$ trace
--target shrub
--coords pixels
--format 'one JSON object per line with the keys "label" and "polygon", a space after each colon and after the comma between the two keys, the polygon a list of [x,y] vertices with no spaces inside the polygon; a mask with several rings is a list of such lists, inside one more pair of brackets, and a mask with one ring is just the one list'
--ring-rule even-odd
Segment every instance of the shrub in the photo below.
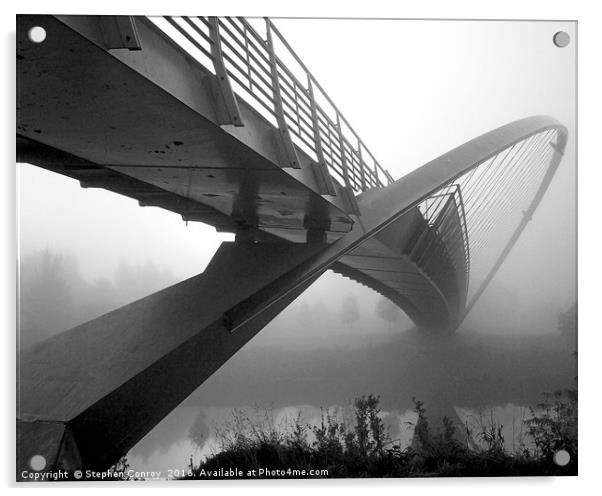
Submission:
{"label": "shrub", "polygon": [[[576,432],[576,392],[564,392],[553,395],[554,402],[542,404],[527,422],[527,434],[533,438],[536,449],[533,453],[520,444],[518,451],[508,452],[500,425],[492,417],[488,422],[481,421],[478,431],[474,434],[467,428],[467,434],[476,436],[481,442],[480,446],[461,442],[457,426],[448,418],[441,419],[441,428],[433,431],[423,402],[414,400],[415,410],[419,417],[414,426],[413,442],[405,449],[393,444],[383,423],[378,396],[370,395],[359,397],[354,401],[351,420],[347,422],[341,420],[338,410],[322,409],[320,423],[314,426],[302,423],[300,415],[283,428],[277,428],[268,412],[258,421],[252,421],[244,411],[234,410],[232,419],[216,432],[222,450],[201,463],[194,471],[193,478],[198,478],[200,471],[235,468],[245,471],[267,468],[271,470],[304,469],[328,469],[328,477],[407,477],[544,475],[576,473],[577,443]],[[551,460],[557,449],[566,449],[573,458],[567,467],[557,467]],[[308,440],[309,434],[313,435],[313,441]]]}
{"label": "shrub", "polygon": [[577,464],[577,390],[569,389],[545,394],[545,397],[549,400],[538,405],[536,409],[531,409],[532,417],[526,421],[528,434],[532,437],[539,455],[548,462],[552,461],[555,453],[560,450],[566,450],[571,458],[571,463]]}

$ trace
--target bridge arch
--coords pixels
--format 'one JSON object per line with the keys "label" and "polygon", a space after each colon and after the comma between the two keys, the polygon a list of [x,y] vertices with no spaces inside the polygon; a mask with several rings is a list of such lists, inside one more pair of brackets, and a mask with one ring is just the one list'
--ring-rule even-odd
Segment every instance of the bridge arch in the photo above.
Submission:
{"label": "bridge arch", "polygon": [[[460,146],[395,181],[376,163],[367,162],[366,148],[353,131],[342,137],[339,112],[325,130],[341,139],[329,144],[351,161],[344,164],[319,156],[325,152],[318,128],[325,117],[312,108],[305,132],[317,157],[302,154],[283,117],[286,96],[274,93],[277,128],[232,97],[226,88],[144,19],[123,18],[110,27],[98,16],[19,16],[17,27],[18,73],[17,158],[80,180],[85,187],[99,187],[138,199],[142,205],[158,206],[226,230],[250,230],[255,236],[238,236],[235,243],[224,243],[203,273],[60,334],[19,354],[18,467],[25,467],[33,454],[43,454],[53,468],[108,468],[330,267],[369,285],[397,303],[422,328],[447,333],[458,326],[505,259],[547,190],[566,145],[566,128],[550,117],[536,116],[510,123]],[[519,217],[508,226],[499,253],[483,263],[483,279],[476,282],[474,266],[488,234],[501,230],[493,213],[513,210]],[[28,26],[43,25],[50,35],[44,43],[33,45],[25,40]],[[273,51],[267,50],[272,90],[282,83]],[[123,40],[107,40],[107,34],[123,34],[123,30],[136,32],[136,46],[124,46]],[[237,117],[246,125],[223,128],[224,119]],[[333,169],[339,170],[341,183],[328,180]],[[166,72],[158,61],[167,61],[174,70]]]}
{"label": "bridge arch", "polygon": [[[540,203],[559,165],[567,140],[567,129],[552,117],[535,116],[513,122],[478,137],[429,162],[386,188],[368,191],[359,196],[358,203],[367,213],[380,212],[384,221],[372,221],[376,226],[363,241],[342,256],[338,263],[338,271],[371,287],[396,303],[420,328],[448,332],[456,329],[484,291],[518,239]],[[497,228],[500,237],[494,259],[481,260],[484,250],[488,248],[486,236]],[[440,235],[443,247],[423,242],[433,231]],[[441,271],[456,276],[456,284],[442,285]],[[395,272],[405,273],[393,285],[385,279]],[[417,252],[416,238],[423,240],[419,258],[413,257]],[[503,222],[499,215],[512,216],[510,222]],[[409,197],[409,201],[394,204],[395,199]],[[438,226],[436,220],[443,218],[448,222]],[[475,264],[479,272],[470,278]],[[413,291],[417,284],[419,280],[420,291]],[[454,206],[446,212],[445,205]]]}

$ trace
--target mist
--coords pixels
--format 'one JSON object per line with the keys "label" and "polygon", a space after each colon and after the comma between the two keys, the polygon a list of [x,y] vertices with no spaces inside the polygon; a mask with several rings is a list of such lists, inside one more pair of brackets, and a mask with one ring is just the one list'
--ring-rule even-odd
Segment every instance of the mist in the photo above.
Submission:
{"label": "mist", "polygon": [[[575,25],[569,22],[472,22],[315,19],[277,19],[277,25],[371,149],[396,179],[448,150],[495,127],[528,115],[543,114],[554,116],[567,127],[569,138],[563,161],[541,205],[491,285],[467,321],[468,326],[481,332],[502,332],[541,333],[553,327],[555,314],[576,301],[576,241],[575,82],[576,42],[561,50],[550,42],[552,34],[561,28],[575,38]],[[223,239],[233,239],[201,223],[184,224],[178,215],[154,207],[140,208],[136,201],[103,190],[81,189],[76,181],[21,163],[18,167],[20,257],[45,249],[75,255],[82,277],[91,284],[114,273],[122,262],[135,266],[149,264],[173,274],[172,283],[202,272]],[[327,274],[302,297],[309,301],[321,299],[328,310],[340,307],[339,296],[352,292],[361,301],[374,298],[347,282]],[[493,308],[507,308],[508,300],[513,302],[514,323],[491,318]],[[378,72],[379,92],[370,91],[370,98],[360,98],[374,82],[373,75]],[[327,54],[319,40],[328,38],[331,42]],[[369,50],[366,39],[374,46],[389,47],[382,50]],[[310,23],[313,36],[305,36]],[[345,77],[353,66],[353,78]]]}
{"label": "mist", "polygon": [[[379,160],[397,179],[463,142],[511,121],[534,114],[552,115],[567,127],[569,138],[564,158],[542,203],[512,252],[467,319],[452,337],[436,338],[419,334],[409,318],[380,295],[329,270],[199,388],[181,406],[195,411],[176,410],[141,442],[147,452],[188,435],[188,424],[197,420],[199,408],[230,408],[260,404],[283,408],[298,405],[324,406],[346,404],[359,394],[380,394],[384,408],[404,411],[412,407],[412,396],[434,403],[470,408],[537,404],[542,392],[571,386],[575,380],[576,329],[561,324],[577,309],[576,263],[576,167],[575,84],[576,42],[561,50],[551,44],[551,35],[561,29],[576,37],[573,23],[376,21],[283,19],[274,21]],[[233,238],[206,225],[185,222],[176,214],[153,207],[140,208],[137,201],[100,189],[81,189],[77,181],[27,164],[17,164],[18,177],[19,279],[19,347],[24,348],[204,271],[220,244]],[[332,41],[328,52],[318,40]],[[207,425],[198,420],[202,432]]]}

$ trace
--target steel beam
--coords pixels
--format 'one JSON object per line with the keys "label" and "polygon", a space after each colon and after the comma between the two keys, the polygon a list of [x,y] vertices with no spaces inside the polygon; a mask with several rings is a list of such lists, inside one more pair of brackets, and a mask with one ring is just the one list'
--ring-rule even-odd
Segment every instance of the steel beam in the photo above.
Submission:
{"label": "steel beam", "polygon": [[[322,196],[323,187],[317,183],[312,164],[315,160],[297,148],[300,169],[282,168],[281,140],[272,138],[279,131],[242,99],[238,101],[241,120],[246,126],[221,126],[216,114],[215,75],[193,59],[146,18],[137,17],[136,22],[142,50],[107,50],[98,16],[17,16],[17,130],[20,136],[114,171],[178,196],[189,193],[189,197],[183,199],[206,205],[226,216],[233,216],[232,205],[242,199],[256,199],[244,207],[249,216],[243,223],[260,228],[281,229],[287,239],[306,239],[303,223],[305,205],[318,206],[329,219],[334,231],[347,232],[352,222],[346,212],[347,206],[339,196]],[[28,41],[27,32],[32,26],[43,26],[48,36],[43,43],[36,44]],[[186,186],[192,170],[196,182],[189,191]],[[338,193],[342,186],[335,184]]]}
{"label": "steel beam", "polygon": [[105,45],[107,49],[117,49],[140,50],[142,49],[134,16],[99,16],[101,29],[104,37]]}
{"label": "steel beam", "polygon": [[[294,147],[285,122],[269,23],[270,62],[279,131],[242,103],[238,111],[246,127],[220,128],[213,96],[202,83],[210,77],[146,21],[139,23],[138,35],[142,50],[108,50],[101,24],[94,16],[27,16],[18,18],[18,154],[37,164],[94,185],[133,196],[146,204],[157,204],[224,227],[224,217],[237,224],[237,243],[222,246],[204,273],[75,328],[21,352],[19,359],[18,469],[26,467],[31,457],[41,453],[54,468],[106,468],[122,455],[318,277],[331,267],[391,298],[422,327],[448,332],[461,322],[462,298],[453,298],[419,261],[403,254],[403,240],[419,219],[416,206],[445,185],[512,145],[546,129],[558,129],[557,153],[531,206],[487,283],[501,264],[545,192],[560,159],[567,132],[556,120],[541,116],[518,121],[485,134],[445,154],[386,187],[368,189],[351,202],[350,189],[335,184],[337,195],[324,200],[309,158]],[[43,24],[49,34],[45,43],[35,45],[27,41],[26,32],[34,24]],[[421,285],[415,296],[387,272],[409,273]],[[284,151],[286,172],[279,167],[278,149],[270,138],[277,131]],[[259,237],[258,230],[300,241],[297,245]],[[362,142],[357,138],[362,190],[368,187],[363,167]],[[374,253],[370,264],[361,265],[359,254]],[[372,267],[380,256],[383,278]],[[344,178],[349,182],[347,164],[343,161]]]}
{"label": "steel beam", "polygon": [[[321,185],[322,191],[323,194],[336,195],[336,191],[325,160],[322,145],[322,140],[320,128],[318,120],[317,108],[313,88],[312,80],[309,74],[307,79],[308,89],[308,94],[310,102],[315,151],[317,159],[317,164],[314,165],[317,183]],[[345,175],[345,186],[348,187],[348,180]],[[344,154],[343,147],[341,149],[342,156]]]}
{"label": "steel beam", "polygon": [[278,136],[285,156],[285,160],[282,164],[283,167],[302,168],[285,119],[277,64],[277,60],[274,48],[271,30],[271,23],[266,18],[266,24],[267,40],[269,55],[269,60],[275,115],[278,125]]}
{"label": "steel beam", "polygon": [[[458,322],[459,311],[437,284],[422,268],[400,256],[400,244],[410,226],[418,204],[448,182],[482,163],[503,149],[545,129],[557,129],[559,133],[558,149],[564,148],[566,130],[551,118],[535,117],[504,126],[471,141],[434,160],[385,188],[370,190],[359,196],[358,205],[363,214],[360,222],[355,222],[350,232],[324,246],[324,236],[317,242],[301,244],[265,242],[261,243],[243,242],[223,244],[204,273],[63,333],[20,353],[18,385],[18,470],[26,467],[32,456],[42,454],[54,468],[107,468],[129,449],[325,271],[331,267],[382,292],[403,308],[418,322],[439,331],[454,329]],[[420,296],[409,298],[403,287],[387,285],[387,279],[343,267],[354,254],[372,251],[385,260],[400,260],[421,282]],[[558,151],[549,172],[527,213],[531,214],[545,192],[560,156]],[[422,297],[424,305],[415,305]]]}
{"label": "steel beam", "polygon": [[232,89],[225,65],[221,45],[222,47],[218,18],[216,17],[209,17],[210,34],[211,42],[211,53],[215,71],[216,71],[216,84],[219,96],[218,101],[218,110],[218,118],[220,124],[229,124],[240,127],[244,126],[236,98]]}
{"label": "steel beam", "polygon": [[[263,305],[265,299],[273,299],[279,288],[287,286],[291,277],[298,277],[294,269],[304,260],[320,255],[320,246],[285,243],[242,244],[224,243],[204,273],[60,334],[20,353],[18,365],[18,474],[35,454],[44,456],[52,469],[83,468],[106,469],[126,452],[317,278],[320,274],[313,275],[268,307]],[[245,320],[237,323],[234,333],[229,324],[229,311],[246,301],[252,301],[252,306],[245,305]]]}

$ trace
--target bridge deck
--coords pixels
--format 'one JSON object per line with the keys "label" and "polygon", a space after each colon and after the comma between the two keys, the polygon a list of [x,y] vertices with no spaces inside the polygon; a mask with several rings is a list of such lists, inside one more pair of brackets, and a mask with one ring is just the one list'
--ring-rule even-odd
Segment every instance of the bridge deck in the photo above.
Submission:
{"label": "bridge deck", "polygon": [[[102,22],[92,16],[24,16],[19,18],[18,158],[79,180],[83,187],[99,187],[137,199],[142,206],[156,206],[179,213],[185,220],[202,221],[224,231],[239,232],[247,229],[260,242],[258,231],[289,241],[306,242],[309,230],[322,231],[328,244],[351,230],[359,209],[351,191],[331,178],[335,194],[324,195],[318,166],[298,145],[295,149],[299,168],[290,168],[276,129],[245,100],[238,98],[238,112],[244,126],[220,126],[220,109],[216,101],[216,77],[146,18],[137,18],[138,39],[143,50],[107,49]],[[340,272],[373,288],[397,303],[418,323],[428,327],[450,320],[450,309],[443,294],[424,267],[420,268],[403,250],[411,233],[425,222],[416,208],[376,237],[368,240],[338,261]],[[38,46],[25,38],[29,26],[42,25],[47,31],[47,40]]]}
{"label": "bridge deck", "polygon": [[[157,30],[143,22],[137,24],[144,50],[106,50],[98,33],[94,32],[94,16],[71,16],[65,19],[69,26],[52,16],[25,16],[19,18],[18,57],[18,94],[17,99],[18,135],[30,141],[29,161],[81,180],[85,187],[99,187],[138,198],[143,205],[156,205],[182,213],[185,218],[209,223],[220,229],[257,228],[294,241],[305,241],[306,229],[326,229],[331,241],[351,229],[353,222],[343,188],[335,183],[336,195],[322,195],[313,161],[297,147],[300,169],[285,168],[276,129],[241,99],[239,107],[245,127],[219,126],[211,80],[216,78]],[[52,167],[38,143],[72,157],[71,161],[85,160],[90,167]],[[44,26],[48,35],[43,44],[33,44],[27,38],[28,28],[35,25]],[[198,204],[194,209],[186,199]]]}
{"label": "bridge deck", "polygon": [[[508,233],[509,239],[467,307],[476,301],[522,232],[546,190],[559,163],[566,141],[566,130],[555,120],[542,116],[523,119],[486,133],[394,181],[377,163],[368,168],[361,155],[365,149],[358,136],[356,149],[343,137],[338,109],[334,123],[321,111],[312,108],[315,158],[292,140],[281,104],[274,104],[277,126],[245,101],[224,101],[224,88],[217,68],[214,74],[145,17],[136,20],[137,34],[115,40],[115,27],[129,18],[90,16],[19,16],[17,20],[17,158],[80,180],[83,186],[104,188],[181,214],[187,220],[198,220],[238,234],[234,243],[224,243],[204,273],[79,326],[20,353],[18,435],[20,467],[42,449],[54,466],[107,468],[322,274],[330,268],[383,294],[402,308],[419,327],[442,332],[454,331],[465,315],[469,271],[474,252],[468,236],[482,237],[497,223],[490,213],[492,204],[507,213],[509,201],[528,184],[533,184],[519,219]],[[337,135],[339,164],[334,151],[325,159],[323,131]],[[269,50],[264,55],[272,65],[274,101],[282,70]],[[26,35],[32,26],[43,26],[48,36],[43,43],[32,43]],[[294,94],[315,106],[311,88],[318,85],[308,72],[308,88]],[[466,221],[464,192],[480,192],[468,199],[470,219]],[[212,51],[216,46],[216,19],[204,19],[213,29]],[[230,115],[231,125],[223,125],[225,109]],[[270,37],[259,46],[270,49]]]}

